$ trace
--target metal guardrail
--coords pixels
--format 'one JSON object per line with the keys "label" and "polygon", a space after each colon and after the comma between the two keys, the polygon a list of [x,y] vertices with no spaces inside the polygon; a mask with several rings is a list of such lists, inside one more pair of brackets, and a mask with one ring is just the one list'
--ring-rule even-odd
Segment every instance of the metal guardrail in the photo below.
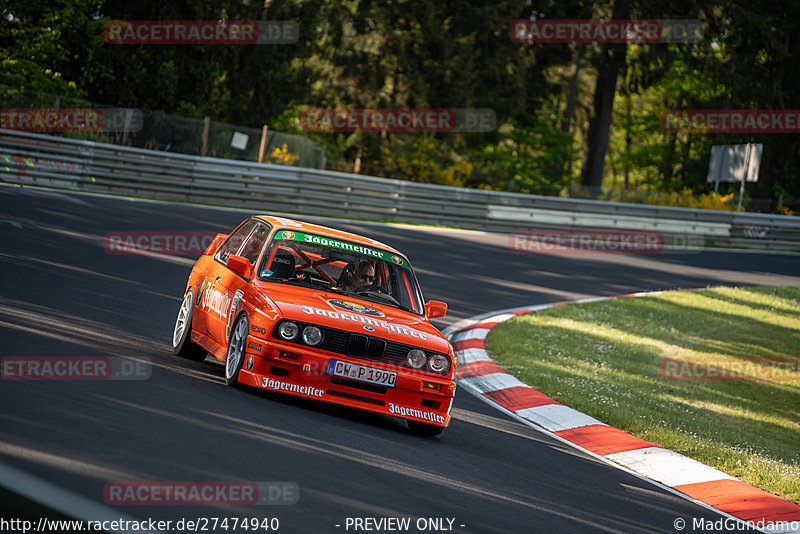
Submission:
{"label": "metal guardrail", "polygon": [[721,245],[800,250],[800,217],[752,213],[740,213],[541,196],[434,185],[320,170],[169,153],[9,130],[0,130],[0,177],[6,183],[204,203],[226,204],[255,210],[423,223],[500,232],[526,231],[535,229],[566,230],[586,229],[651,230],[670,236],[690,236]]}

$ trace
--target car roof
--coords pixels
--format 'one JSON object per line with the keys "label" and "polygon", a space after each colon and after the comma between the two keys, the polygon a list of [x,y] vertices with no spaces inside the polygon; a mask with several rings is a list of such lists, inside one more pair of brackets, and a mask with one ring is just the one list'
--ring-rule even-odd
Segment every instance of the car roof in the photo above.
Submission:
{"label": "car roof", "polygon": [[355,234],[334,229],[324,226],[297,220],[266,215],[256,215],[256,217],[273,225],[273,226],[295,230],[308,233],[314,233],[349,241],[362,245],[381,248],[386,251],[404,256],[401,252],[379,241]]}

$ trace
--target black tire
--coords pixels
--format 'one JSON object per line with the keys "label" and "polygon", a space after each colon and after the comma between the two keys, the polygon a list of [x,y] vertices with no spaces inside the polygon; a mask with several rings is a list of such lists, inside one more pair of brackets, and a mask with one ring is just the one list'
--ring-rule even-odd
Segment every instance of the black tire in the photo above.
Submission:
{"label": "black tire", "polygon": [[247,337],[249,329],[249,323],[247,315],[243,313],[239,317],[231,330],[229,344],[225,361],[225,381],[227,385],[232,386],[238,385],[238,374],[241,369],[246,357],[246,351]]}
{"label": "black tire", "polygon": [[417,422],[418,421],[406,420],[407,424],[410,431],[415,434],[429,436],[437,436],[442,433],[445,428],[440,426]]}
{"label": "black tire", "polygon": [[191,330],[194,302],[194,295],[193,290],[191,287],[185,295],[178,313],[173,333],[173,338],[172,342],[174,355],[196,361],[203,361],[207,355],[207,351],[203,348],[191,342]]}

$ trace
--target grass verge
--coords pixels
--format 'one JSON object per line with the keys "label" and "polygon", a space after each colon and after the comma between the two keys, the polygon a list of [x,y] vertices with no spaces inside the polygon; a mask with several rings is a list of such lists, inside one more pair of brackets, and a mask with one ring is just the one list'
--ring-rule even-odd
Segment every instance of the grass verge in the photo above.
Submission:
{"label": "grass verge", "polygon": [[[488,353],[507,371],[529,385],[567,405],[611,425],[695,459],[763,489],[800,504],[800,370],[800,287],[759,287],[737,288],[716,287],[698,291],[672,291],[657,295],[558,307],[519,317],[496,326],[487,337]],[[759,366],[769,360],[770,367]]]}

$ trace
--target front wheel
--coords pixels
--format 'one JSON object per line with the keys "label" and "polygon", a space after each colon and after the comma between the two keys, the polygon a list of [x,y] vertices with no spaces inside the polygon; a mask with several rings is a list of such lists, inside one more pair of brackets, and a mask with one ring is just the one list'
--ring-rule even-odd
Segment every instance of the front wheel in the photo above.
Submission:
{"label": "front wheel", "polygon": [[410,431],[416,434],[430,436],[436,436],[442,433],[445,428],[440,426],[417,422],[418,421],[407,420],[407,424]]}
{"label": "front wheel", "polygon": [[238,384],[238,374],[241,369],[245,359],[245,352],[249,327],[247,315],[242,314],[237,321],[231,332],[229,344],[225,364],[225,381],[227,385],[234,386]]}
{"label": "front wheel", "polygon": [[191,332],[193,312],[194,297],[193,290],[190,288],[185,295],[178,313],[174,329],[172,342],[174,354],[178,356],[196,361],[202,361],[206,358],[207,351],[201,347],[191,342]]}

